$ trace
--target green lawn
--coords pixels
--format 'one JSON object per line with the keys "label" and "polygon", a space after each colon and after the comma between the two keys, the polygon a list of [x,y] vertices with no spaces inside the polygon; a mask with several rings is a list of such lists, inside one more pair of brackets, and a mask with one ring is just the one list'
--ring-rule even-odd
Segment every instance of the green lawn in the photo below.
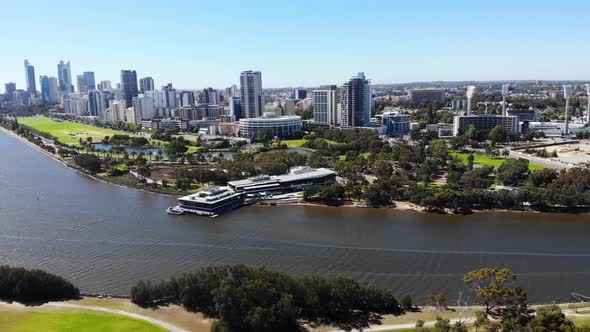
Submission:
{"label": "green lawn", "polygon": [[[507,160],[503,157],[495,157],[493,158],[486,155],[481,155],[474,153],[474,164],[486,165],[496,167],[496,168],[500,166]],[[467,163],[468,159],[469,153],[463,152],[449,152],[453,155],[460,158]],[[529,163],[529,170],[540,170],[545,168],[540,165]]]}
{"label": "green lawn", "polygon": [[84,140],[91,136],[94,142],[99,142],[106,136],[112,136],[115,134],[120,134],[129,135],[129,133],[87,125],[69,121],[57,122],[47,117],[23,117],[18,119],[19,123],[30,127],[39,131],[48,133],[56,138],[61,142],[67,144],[78,143],[80,138]]}
{"label": "green lawn", "polygon": [[[292,140],[284,140],[280,142],[288,145],[287,146],[291,147],[295,147],[298,148],[303,147],[304,144],[310,140],[304,139],[296,139]],[[322,140],[328,143],[329,144],[338,144],[338,142],[321,138],[316,139],[318,140]]]}
{"label": "green lawn", "polygon": [[309,140],[305,139],[297,139],[293,140],[284,140],[280,142],[286,144],[288,145],[286,146],[293,147],[301,147]]}
{"label": "green lawn", "polygon": [[69,311],[19,311],[0,311],[0,331],[13,332],[35,332],[42,331],[46,332],[69,331],[84,331],[88,332],[99,331],[111,331],[120,332],[135,331],[162,332],[167,330],[147,322],[120,315],[83,310]]}

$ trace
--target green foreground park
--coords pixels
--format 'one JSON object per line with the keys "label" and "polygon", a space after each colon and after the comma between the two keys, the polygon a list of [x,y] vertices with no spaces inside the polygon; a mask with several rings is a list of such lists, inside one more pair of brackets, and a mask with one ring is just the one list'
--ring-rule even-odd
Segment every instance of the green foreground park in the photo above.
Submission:
{"label": "green foreground park", "polygon": [[[473,163],[477,165],[490,166],[498,168],[507,160],[503,157],[492,157],[485,155],[481,154],[473,153]],[[452,155],[457,157],[467,163],[469,157],[469,153],[465,152],[451,152]],[[545,168],[545,167],[533,163],[529,163],[528,166],[530,170],[541,170]]]}
{"label": "green foreground park", "polygon": [[148,322],[120,315],[107,313],[95,312],[88,310],[74,310],[42,311],[41,310],[18,310],[8,311],[0,310],[0,331],[13,332],[33,332],[42,331],[46,332],[69,331],[88,331],[86,332],[101,331],[126,332],[131,331],[161,332],[166,330]]}
{"label": "green foreground park", "polygon": [[18,119],[19,123],[41,132],[45,132],[53,136],[60,142],[65,144],[78,143],[81,137],[85,142],[88,137],[92,137],[92,141],[99,142],[106,136],[112,136],[115,134],[129,135],[129,133],[110,129],[102,128],[90,125],[69,121],[55,121],[48,117],[36,116],[34,117],[19,117]]}

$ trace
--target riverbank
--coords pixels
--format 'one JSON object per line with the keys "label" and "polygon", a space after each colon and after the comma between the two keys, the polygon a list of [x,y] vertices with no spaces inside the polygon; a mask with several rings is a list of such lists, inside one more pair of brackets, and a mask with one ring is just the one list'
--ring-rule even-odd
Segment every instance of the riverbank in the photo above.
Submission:
{"label": "riverbank", "polygon": [[[566,211],[556,208],[543,211],[534,210],[526,207],[519,209],[467,210],[468,211],[443,208],[430,209],[410,202],[399,201],[395,201],[393,206],[376,207],[370,206],[365,203],[356,201],[352,202],[348,201],[339,206],[330,206],[322,204],[310,202],[305,202],[302,198],[300,202],[294,202],[290,200],[284,202],[278,201],[259,203],[255,205],[262,206],[311,206],[341,208],[387,209],[406,211],[411,211],[419,213],[434,214],[448,214],[461,215],[475,213],[502,212],[519,213],[575,213],[590,214],[587,208],[579,211]],[[191,193],[193,191],[187,190],[182,192],[167,190],[163,186],[155,187],[141,182],[135,177],[128,174],[120,176],[106,176],[89,172],[62,158],[58,155],[45,150],[24,138],[5,128],[0,127],[7,134],[32,147],[36,150],[46,155],[81,174],[88,176],[96,180],[117,186],[129,188],[170,197],[180,197]]]}

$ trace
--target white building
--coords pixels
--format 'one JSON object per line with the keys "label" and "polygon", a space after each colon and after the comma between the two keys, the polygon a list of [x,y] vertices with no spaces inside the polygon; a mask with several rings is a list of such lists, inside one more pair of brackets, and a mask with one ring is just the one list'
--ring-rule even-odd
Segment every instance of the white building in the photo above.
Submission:
{"label": "white building", "polygon": [[83,96],[77,93],[73,93],[68,96],[64,98],[64,110],[65,114],[76,116],[84,116],[88,115],[88,101],[87,96]]}
{"label": "white building", "polygon": [[271,130],[274,136],[283,137],[287,137],[302,130],[302,124],[301,117],[297,116],[277,116],[271,112],[266,112],[262,117],[254,118],[248,118],[240,119],[240,135],[246,137],[253,137],[260,131],[267,130]]}
{"label": "white building", "polygon": [[154,116],[154,103],[153,99],[147,96],[143,95],[138,95],[140,96],[132,98],[132,106],[134,110],[134,123],[139,123],[143,120],[151,120]]}
{"label": "white building", "polygon": [[262,90],[262,85],[261,72],[257,71],[245,71],[241,73],[240,80],[240,86],[243,114],[245,118],[256,118],[263,115],[264,107],[264,100]]}
{"label": "white building", "polygon": [[147,90],[144,95],[152,99],[154,104],[154,108],[157,109],[166,108],[165,92],[161,90]]}
{"label": "white building", "polygon": [[338,105],[338,91],[336,85],[324,87],[323,85],[320,89],[312,91],[312,96],[314,108],[314,121],[316,124],[328,126],[340,126],[340,117]]}
{"label": "white building", "polygon": [[104,118],[106,122],[113,123],[121,121],[125,121],[126,111],[126,102],[123,100],[111,100],[109,107],[104,113]]}

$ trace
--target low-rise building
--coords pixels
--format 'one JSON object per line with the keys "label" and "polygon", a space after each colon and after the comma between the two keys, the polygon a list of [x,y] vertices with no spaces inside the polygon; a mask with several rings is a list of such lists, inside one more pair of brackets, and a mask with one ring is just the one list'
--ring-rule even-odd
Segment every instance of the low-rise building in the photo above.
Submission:
{"label": "low-rise building", "polygon": [[516,116],[508,116],[486,115],[465,115],[461,116],[455,116],[453,124],[453,135],[456,136],[461,132],[465,132],[471,124],[478,130],[490,130],[499,125],[505,128],[510,133],[520,133],[519,118]]}
{"label": "low-rise building", "polygon": [[259,131],[270,130],[274,133],[275,136],[282,137],[287,137],[302,130],[302,124],[301,117],[297,116],[277,116],[271,112],[265,112],[262,117],[254,118],[248,118],[240,119],[240,135],[246,137],[254,137]]}
{"label": "low-rise building", "polygon": [[288,174],[273,176],[261,175],[242,180],[229,181],[227,186],[236,192],[240,192],[249,194],[262,192],[283,193],[301,191],[310,186],[320,186],[330,184],[335,182],[336,172],[332,170],[324,168],[319,168],[315,169],[307,166],[301,166],[297,167],[292,167]]}
{"label": "low-rise building", "polygon": [[382,124],[386,129],[385,131],[387,136],[397,137],[407,135],[410,133],[410,115],[405,114],[401,114],[397,112],[386,112],[380,115]]}

